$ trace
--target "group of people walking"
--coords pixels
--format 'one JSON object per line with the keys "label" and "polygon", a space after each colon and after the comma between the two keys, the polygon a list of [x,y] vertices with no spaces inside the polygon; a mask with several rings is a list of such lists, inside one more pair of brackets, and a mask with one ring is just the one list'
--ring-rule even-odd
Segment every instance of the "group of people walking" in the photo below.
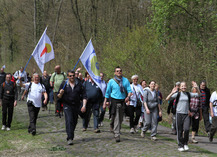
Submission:
{"label": "group of people walking", "polygon": [[[51,88],[53,93],[55,105],[55,114],[58,115],[62,112],[64,112],[67,137],[67,144],[73,145],[74,133],[78,120],[79,114],[83,121],[83,131],[86,131],[90,122],[91,115],[93,112],[93,126],[95,133],[101,133],[99,126],[103,125],[102,121],[104,117],[106,109],[108,106],[111,121],[110,124],[110,129],[114,134],[115,142],[121,142],[120,135],[121,126],[124,116],[129,116],[130,133],[134,134],[141,128],[141,137],[145,137],[146,132],[150,131],[151,140],[156,141],[157,129],[158,123],[162,118],[162,111],[161,107],[162,101],[162,95],[159,90],[159,86],[153,79],[146,87],[146,81],[142,80],[139,85],[139,78],[137,74],[131,77],[132,83],[130,84],[129,80],[122,75],[122,68],[116,67],[114,71],[114,78],[110,79],[107,84],[104,80],[104,74],[100,72],[101,80],[101,90],[88,73],[85,73],[85,79],[80,72],[80,68],[76,71],[70,70],[66,73],[62,72],[60,65],[57,65],[53,74],[49,78],[45,70],[41,79],[38,74],[34,72],[32,80],[27,83],[27,76],[22,69],[14,74],[4,74],[4,69],[1,69],[0,78],[1,83],[0,94],[0,105],[2,105],[2,130],[10,131],[13,113],[13,107],[17,105],[17,100],[23,99],[27,94],[27,104],[29,115],[29,123],[28,132],[35,136],[36,132],[36,123],[40,107],[45,108],[50,98]],[[195,137],[198,132],[199,126],[199,121],[203,118],[207,133],[208,133],[210,142],[213,142],[213,137],[217,128],[217,95],[214,91],[210,98],[210,92],[203,80],[199,88],[196,83],[192,81],[192,91],[187,93],[187,86],[185,82],[178,82],[166,99],[169,101],[168,114],[172,111],[173,115],[173,133],[177,134],[178,146],[178,151],[186,151],[190,148],[188,146],[190,126],[192,124],[192,142],[197,143]],[[209,121],[209,107],[212,120],[212,125]],[[14,82],[12,78],[14,76]]]}

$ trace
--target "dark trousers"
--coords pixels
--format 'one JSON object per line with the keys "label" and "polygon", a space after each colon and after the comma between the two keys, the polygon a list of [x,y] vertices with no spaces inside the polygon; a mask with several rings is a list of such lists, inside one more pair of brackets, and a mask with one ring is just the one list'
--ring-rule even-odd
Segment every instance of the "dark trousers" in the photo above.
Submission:
{"label": "dark trousers", "polygon": [[10,128],[11,126],[12,119],[13,115],[14,105],[14,100],[4,100],[3,98],[2,103],[2,124],[5,125],[5,126]]}
{"label": "dark trousers", "polygon": [[199,128],[199,120],[200,122],[199,118],[197,119],[196,119],[193,117],[191,117],[191,121],[192,129],[193,132],[198,132]]}
{"label": "dark trousers", "polygon": [[211,127],[211,125],[209,121],[209,108],[207,107],[203,107],[202,110],[202,114],[204,122],[204,127],[205,125],[206,132],[209,132]]}
{"label": "dark trousers", "polygon": [[92,112],[93,113],[94,129],[98,129],[99,119],[99,103],[97,103],[87,102],[86,111],[85,115],[84,113],[83,122],[83,128],[85,128],[85,130],[88,126],[91,116]]}
{"label": "dark trousers", "polygon": [[29,120],[30,124],[29,122],[28,132],[36,131],[36,124],[38,116],[38,114],[40,110],[40,108],[39,107],[35,107],[32,103],[33,102],[27,102],[27,105],[29,114],[30,122]]}
{"label": "dark trousers", "polygon": [[57,92],[53,92],[54,99],[55,107],[55,113],[57,113]]}
{"label": "dark trousers", "polygon": [[63,108],[65,116],[65,123],[67,136],[67,140],[71,139],[72,141],[74,138],[74,133],[78,120],[78,112],[79,108],[71,105],[63,104]]}
{"label": "dark trousers", "polygon": [[215,134],[217,130],[217,118],[215,115],[212,119],[212,122],[210,132],[210,136],[212,139]]}
{"label": "dark trousers", "polygon": [[[141,115],[141,107],[135,107],[131,105],[128,105],[127,107],[127,111],[130,118],[130,128],[133,128],[138,125],[138,122]],[[136,113],[136,117],[135,115]]]}
{"label": "dark trousers", "polygon": [[101,110],[99,117],[99,123],[101,123],[104,119],[105,114],[105,110],[103,109],[103,105],[100,106],[100,112]]}
{"label": "dark trousers", "polygon": [[[178,145],[180,147],[185,147],[183,146],[188,144],[189,137],[190,121],[190,116],[189,118],[188,114],[183,114],[177,113],[176,116],[177,133]],[[184,135],[183,137],[183,133],[184,131]]]}

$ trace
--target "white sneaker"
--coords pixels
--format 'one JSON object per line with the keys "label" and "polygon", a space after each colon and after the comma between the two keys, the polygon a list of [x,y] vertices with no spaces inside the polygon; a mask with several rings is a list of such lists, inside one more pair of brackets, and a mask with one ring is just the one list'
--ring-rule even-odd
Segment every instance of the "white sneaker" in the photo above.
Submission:
{"label": "white sneaker", "polygon": [[141,131],[141,137],[145,138],[143,137],[145,137],[145,132],[143,131]]}
{"label": "white sneaker", "polygon": [[8,127],[6,127],[6,130],[8,131],[12,130]]}
{"label": "white sneaker", "polygon": [[1,130],[5,130],[6,128],[6,126],[4,124],[1,129]]}
{"label": "white sneaker", "polygon": [[184,145],[184,149],[185,151],[189,150],[189,149],[188,145]]}
{"label": "white sneaker", "polygon": [[151,133],[151,129],[150,131],[148,128],[147,133]]}
{"label": "white sneaker", "polygon": [[150,138],[152,139],[150,140],[156,141],[157,140],[156,136],[154,136]]}
{"label": "white sneaker", "polygon": [[131,128],[130,131],[131,134],[134,134],[134,128]]}
{"label": "white sneaker", "polygon": [[100,124],[101,127],[104,126],[102,121]]}
{"label": "white sneaker", "polygon": [[177,149],[179,150],[178,151],[182,152],[186,150],[182,147],[181,147]]}

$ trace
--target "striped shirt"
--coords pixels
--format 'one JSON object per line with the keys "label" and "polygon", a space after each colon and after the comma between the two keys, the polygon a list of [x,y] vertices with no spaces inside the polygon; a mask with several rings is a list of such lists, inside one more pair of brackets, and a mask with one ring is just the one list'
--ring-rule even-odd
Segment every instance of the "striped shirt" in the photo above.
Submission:
{"label": "striped shirt", "polygon": [[206,95],[205,91],[201,89],[200,91],[201,93],[201,101],[203,107],[206,103]]}

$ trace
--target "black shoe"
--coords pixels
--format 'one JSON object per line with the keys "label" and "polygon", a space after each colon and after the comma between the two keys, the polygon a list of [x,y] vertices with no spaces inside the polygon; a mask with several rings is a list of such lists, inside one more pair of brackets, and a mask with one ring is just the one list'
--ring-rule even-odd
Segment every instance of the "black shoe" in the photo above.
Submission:
{"label": "black shoe", "polygon": [[210,132],[208,138],[209,138],[209,142],[213,142],[213,138],[210,134]]}
{"label": "black shoe", "polygon": [[115,140],[117,143],[120,142],[120,136],[116,137],[115,136]]}
{"label": "black shoe", "polygon": [[70,139],[67,141],[68,145],[73,145],[73,140]]}
{"label": "black shoe", "polygon": [[31,132],[34,137],[36,135],[36,131],[34,130]]}

